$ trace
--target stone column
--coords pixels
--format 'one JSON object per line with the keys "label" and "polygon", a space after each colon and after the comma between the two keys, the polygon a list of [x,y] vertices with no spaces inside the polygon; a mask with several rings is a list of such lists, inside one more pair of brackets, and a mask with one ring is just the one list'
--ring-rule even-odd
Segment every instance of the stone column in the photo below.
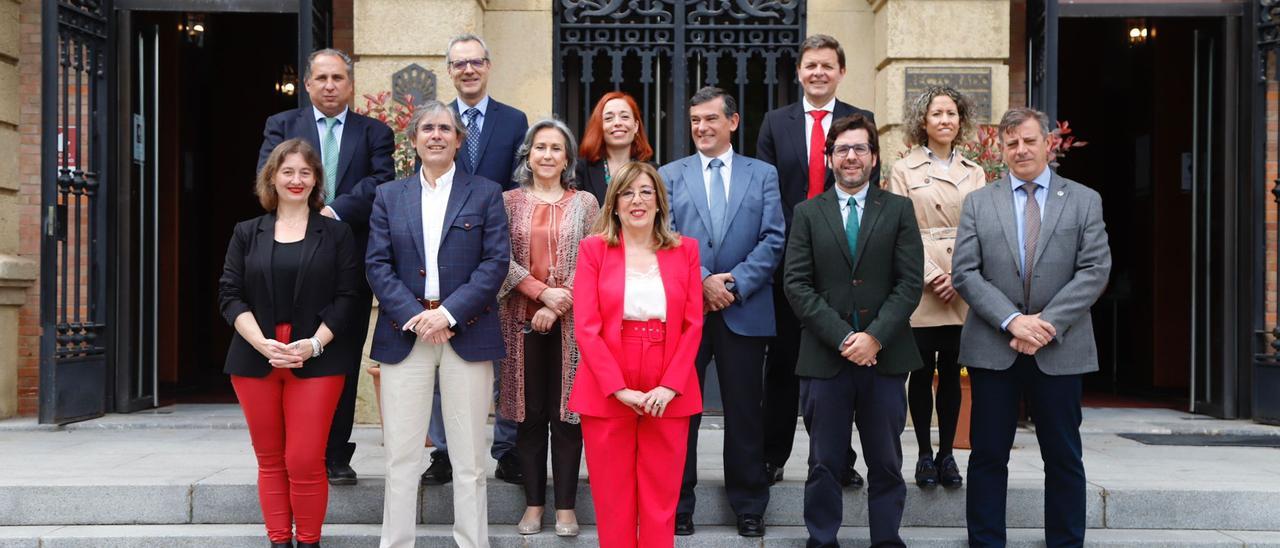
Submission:
{"label": "stone column", "polygon": [[19,249],[19,145],[20,101],[18,60],[20,52],[20,38],[19,14],[21,2],[13,0],[0,0],[0,418],[14,416],[18,409],[17,374],[19,321],[19,309],[25,304],[27,288],[33,284],[39,272],[35,261],[17,256]]}
{"label": "stone column", "polygon": [[881,158],[886,170],[906,148],[903,122],[908,95],[914,95],[926,83],[949,83],[978,103],[988,105],[989,115],[975,118],[977,124],[997,123],[1007,108],[1009,90],[1010,0],[866,0],[874,12],[875,111],[880,130]]}

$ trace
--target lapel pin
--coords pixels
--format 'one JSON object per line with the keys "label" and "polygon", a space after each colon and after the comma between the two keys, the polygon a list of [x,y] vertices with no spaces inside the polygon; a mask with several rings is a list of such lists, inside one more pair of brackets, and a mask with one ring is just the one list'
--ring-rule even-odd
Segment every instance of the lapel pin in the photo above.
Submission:
{"label": "lapel pin", "polygon": [[1065,193],[1063,191],[1059,190],[1057,193],[1058,196],[1064,196]]}

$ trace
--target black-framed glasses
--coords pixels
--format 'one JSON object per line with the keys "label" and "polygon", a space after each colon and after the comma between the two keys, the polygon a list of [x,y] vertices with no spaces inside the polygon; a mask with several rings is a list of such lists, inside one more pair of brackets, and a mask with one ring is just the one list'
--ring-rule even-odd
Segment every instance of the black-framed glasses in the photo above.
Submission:
{"label": "black-framed glasses", "polygon": [[858,143],[853,145],[837,145],[832,150],[832,156],[837,157],[847,157],[851,151],[852,152],[859,157],[865,157],[871,154],[872,150],[869,144]]}
{"label": "black-framed glasses", "polygon": [[459,60],[448,62],[454,71],[463,71],[469,66],[476,70],[483,68],[490,60],[486,57],[482,58],[466,59]]}

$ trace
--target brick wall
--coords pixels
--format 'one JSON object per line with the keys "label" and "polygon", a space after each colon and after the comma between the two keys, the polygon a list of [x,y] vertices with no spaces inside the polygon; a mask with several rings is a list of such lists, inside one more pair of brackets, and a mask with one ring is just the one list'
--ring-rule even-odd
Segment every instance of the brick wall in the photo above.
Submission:
{"label": "brick wall", "polygon": [[[41,1],[22,2],[20,9],[20,52],[19,65],[21,102],[19,131],[20,137],[19,171],[20,185],[18,196],[20,232],[19,256],[39,261],[40,191],[40,101]],[[39,317],[39,281],[28,290],[26,304],[19,312],[18,357],[18,412],[22,415],[34,415],[37,410],[38,393],[40,328]]]}
{"label": "brick wall", "polygon": [[1277,205],[1271,192],[1274,188],[1275,181],[1280,175],[1277,169],[1277,133],[1280,128],[1280,117],[1277,109],[1280,99],[1280,85],[1277,81],[1275,54],[1273,52],[1270,64],[1270,74],[1268,79],[1266,99],[1267,111],[1266,175],[1264,183],[1267,192],[1264,198],[1266,202],[1265,230],[1266,240],[1266,309],[1265,329],[1272,330],[1277,324],[1277,306],[1276,295],[1277,273],[1280,269],[1277,259]]}

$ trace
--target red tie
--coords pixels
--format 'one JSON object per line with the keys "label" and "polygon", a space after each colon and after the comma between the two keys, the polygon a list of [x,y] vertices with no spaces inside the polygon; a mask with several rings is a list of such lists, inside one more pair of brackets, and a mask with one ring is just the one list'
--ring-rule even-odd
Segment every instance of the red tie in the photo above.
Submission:
{"label": "red tie", "polygon": [[809,171],[808,198],[812,198],[820,194],[824,189],[826,170],[824,160],[825,136],[821,122],[828,112],[822,110],[813,110],[809,112],[813,119],[809,151]]}

